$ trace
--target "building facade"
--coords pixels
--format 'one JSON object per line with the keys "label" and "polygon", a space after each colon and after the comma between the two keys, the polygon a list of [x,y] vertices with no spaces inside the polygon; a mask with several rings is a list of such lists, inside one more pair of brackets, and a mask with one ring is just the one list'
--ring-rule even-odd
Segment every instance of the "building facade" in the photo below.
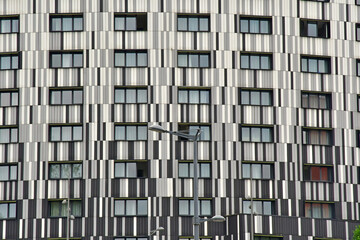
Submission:
{"label": "building facade", "polygon": [[222,215],[226,217],[226,223],[202,223],[199,233],[203,239],[226,240],[250,239],[251,223],[250,198],[253,198],[255,240],[351,239],[352,232],[360,219],[359,193],[360,187],[360,0],[354,0],[109,0],[0,0],[0,239],[66,239],[67,207],[62,201],[70,197],[71,214],[76,218],[70,222],[70,239],[92,239],[151,240],[147,233],[161,225],[165,230],[152,237],[161,240],[191,239],[193,235],[192,221],[193,207],[193,144],[180,138],[147,131],[155,123],[173,131],[193,131],[198,128],[202,130],[199,143],[200,213],[203,217]]}

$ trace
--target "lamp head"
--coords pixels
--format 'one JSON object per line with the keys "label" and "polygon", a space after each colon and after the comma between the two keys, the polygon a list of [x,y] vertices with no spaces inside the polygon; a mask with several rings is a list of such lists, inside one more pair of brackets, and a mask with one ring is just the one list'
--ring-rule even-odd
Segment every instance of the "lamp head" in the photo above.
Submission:
{"label": "lamp head", "polygon": [[160,226],[160,227],[157,228],[156,231],[163,231],[164,229],[164,228]]}
{"label": "lamp head", "polygon": [[216,215],[212,217],[211,220],[213,222],[224,222],[225,221],[225,217],[224,217],[220,215]]}
{"label": "lamp head", "polygon": [[62,202],[62,204],[67,204],[67,200],[65,198]]}
{"label": "lamp head", "polygon": [[168,131],[164,129],[164,128],[159,125],[153,125],[148,128],[149,130],[161,133],[165,133],[168,132]]}

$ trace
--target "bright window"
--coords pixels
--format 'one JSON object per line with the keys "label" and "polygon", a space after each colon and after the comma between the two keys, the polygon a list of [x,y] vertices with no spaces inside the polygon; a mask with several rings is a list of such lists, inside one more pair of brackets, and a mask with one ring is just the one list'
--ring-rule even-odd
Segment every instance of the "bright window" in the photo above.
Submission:
{"label": "bright window", "polygon": [[178,26],[177,30],[180,31],[200,32],[208,32],[210,27],[210,16],[208,15],[183,15],[178,14],[178,19],[177,17],[178,22]]}
{"label": "bright window", "polygon": [[7,164],[5,165],[0,165],[0,181],[10,181],[17,180],[17,165],[11,164],[12,165]]}
{"label": "bright window", "polygon": [[9,53],[11,54],[5,53],[1,53],[0,56],[0,70],[11,70],[20,69],[20,54],[18,53]]}
{"label": "bright window", "polygon": [[120,199],[114,201],[114,210],[115,208],[114,215],[117,216],[147,216],[148,214],[148,204],[146,199]]}
{"label": "bright window", "polygon": [[301,70],[302,72],[313,73],[323,73],[327,74],[331,73],[331,62],[329,57],[312,57],[302,56],[301,59]]}
{"label": "bright window", "polygon": [[190,52],[186,52],[180,51],[182,52],[178,52],[178,67],[183,67],[188,68],[186,67],[193,68],[206,68],[210,67],[210,53],[204,53]]}
{"label": "bright window", "polygon": [[330,203],[324,203],[310,202],[306,202],[305,205],[305,217],[320,218],[333,218],[334,216],[334,204]]}
{"label": "bright window", "polygon": [[3,90],[5,91],[0,91],[0,107],[17,106],[18,106],[19,98],[19,94],[18,90]]}
{"label": "bright window", "polygon": [[147,126],[145,125],[121,125],[117,124],[119,125],[115,125],[115,140],[135,141],[147,140]]}
{"label": "bright window", "polygon": [[5,219],[15,219],[16,217],[16,202],[0,202],[0,220]]}
{"label": "bright window", "polygon": [[[274,215],[275,213],[274,208],[275,210],[275,201],[256,200],[253,200],[253,211],[255,214],[264,215]],[[243,203],[243,213],[246,214],[251,214],[251,201],[249,200],[244,200]]]}
{"label": "bright window", "polygon": [[50,92],[50,104],[53,105],[69,105],[82,104],[83,102],[83,90],[81,89],[51,89]]}
{"label": "bright window", "polygon": [[331,109],[331,94],[318,93],[306,92],[302,92],[302,107],[305,108],[324,109]]}
{"label": "bright window", "polygon": [[243,164],[242,162],[242,178],[264,179],[273,179],[274,177],[274,173],[273,164],[265,163],[248,163],[244,162]]}
{"label": "bright window", "polygon": [[116,50],[115,53],[115,67],[147,67],[148,65],[148,55],[146,50]]}
{"label": "bright window", "polygon": [[0,143],[17,143],[18,141],[18,128],[16,127],[10,127],[2,126],[4,127],[0,127]]}
{"label": "bright window", "polygon": [[83,16],[78,14],[76,15],[51,15],[50,18],[50,31],[53,32],[66,32],[79,31],[83,31]]}
{"label": "bright window", "polygon": [[19,31],[19,17],[17,16],[11,16],[13,17],[7,16],[3,16],[5,17],[0,17],[0,34],[11,33],[18,33]]}
{"label": "bright window", "polygon": [[240,17],[240,32],[243,33],[263,34],[271,34],[272,32],[272,19],[268,17],[264,18],[250,17]]}
{"label": "bright window", "polygon": [[239,129],[241,129],[241,134],[240,141],[247,142],[273,142],[273,129],[272,127],[268,127],[248,126],[243,126]]}
{"label": "bright window", "polygon": [[[194,214],[194,201],[191,199],[180,199],[179,202],[179,215],[182,216],[193,216]],[[211,200],[203,199],[199,199],[199,215],[204,216],[211,216],[212,214],[212,207]]]}
{"label": "bright window", "polygon": [[[194,177],[193,174],[194,173],[193,164],[192,162],[179,162],[178,165],[178,174],[179,178],[192,178]],[[198,177],[201,178],[211,178],[211,163],[209,162],[199,162],[198,165]]]}
{"label": "bright window", "polygon": [[50,126],[50,141],[54,142],[67,141],[82,141],[82,126],[80,125],[61,125],[57,126]]}
{"label": "bright window", "polygon": [[117,178],[144,178],[148,176],[148,162],[146,161],[127,161],[129,162],[123,161],[115,162],[114,176]]}
{"label": "bright window", "polygon": [[270,70],[273,68],[272,65],[272,54],[266,54],[268,53],[261,54],[245,53],[241,53],[241,69],[245,69],[262,70]]}
{"label": "bright window", "polygon": [[75,179],[82,178],[82,163],[50,163],[49,166],[49,179],[69,179],[67,178]]}
{"label": "bright window", "polygon": [[267,106],[271,106],[273,101],[272,102],[273,95],[272,97],[272,92],[271,90],[251,89],[242,89],[240,90],[241,100],[241,104],[244,105],[250,105]]}
{"label": "bright window", "polygon": [[129,104],[134,103],[147,103],[147,89],[145,88],[116,88],[115,91],[115,103],[125,103]]}
{"label": "bright window", "polygon": [[79,68],[83,67],[83,53],[81,52],[51,52],[50,55],[50,67],[53,68]]}
{"label": "bright window", "polygon": [[147,14],[145,13],[122,13],[120,14],[115,14],[115,18],[114,27],[115,31],[146,31],[147,29]]}
{"label": "bright window", "polygon": [[209,104],[210,102],[210,90],[208,89],[179,89],[178,92],[178,103],[183,104]]}

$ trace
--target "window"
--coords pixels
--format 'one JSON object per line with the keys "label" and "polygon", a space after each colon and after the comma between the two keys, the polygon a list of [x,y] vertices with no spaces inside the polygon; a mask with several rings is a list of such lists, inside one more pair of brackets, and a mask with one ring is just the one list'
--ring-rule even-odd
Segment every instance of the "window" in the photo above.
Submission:
{"label": "window", "polygon": [[117,237],[115,238],[113,239],[115,240],[148,240],[148,237]]}
{"label": "window", "polygon": [[13,127],[4,126],[0,127],[0,143],[17,143],[18,141],[18,129],[17,127]]}
{"label": "window", "polygon": [[148,66],[147,59],[148,58],[146,50],[116,50],[115,53],[115,67],[146,67]]}
{"label": "window", "polygon": [[357,147],[360,147],[360,130],[357,130],[356,133],[356,139],[357,137],[356,141]]}
{"label": "window", "polygon": [[360,111],[360,95],[358,95],[357,98],[357,103],[358,105],[357,104],[358,110],[359,113]]}
{"label": "window", "polygon": [[5,219],[15,219],[16,217],[16,202],[0,202],[0,220]]}
{"label": "window", "polygon": [[304,165],[304,180],[311,181],[320,181],[327,182],[332,181],[333,177],[333,168],[330,166],[309,165]]}
{"label": "window", "polygon": [[82,178],[82,163],[50,163],[49,166],[49,179],[66,179],[70,178],[73,179],[77,179]]}
{"label": "window", "polygon": [[[254,214],[263,215],[274,215],[275,213],[274,208],[275,210],[275,201],[256,200],[254,198],[253,203],[254,210],[253,208],[253,210]],[[251,201],[249,200],[244,200],[243,203],[243,213],[246,214],[251,214]]]}
{"label": "window", "polygon": [[305,205],[305,217],[320,218],[333,218],[334,216],[334,207],[333,203],[326,203],[310,202],[306,202]]}
{"label": "window", "polygon": [[302,56],[301,59],[301,70],[302,72],[315,73],[324,73],[329,74],[331,73],[331,69],[330,58],[318,57],[312,57]]}
{"label": "window", "polygon": [[0,33],[4,34],[5,33],[18,33],[19,31],[19,16],[3,16],[5,17],[0,17]]}
{"label": "window", "polygon": [[82,104],[83,102],[83,91],[80,87],[75,89],[50,89],[50,104],[53,105],[69,105]]}
{"label": "window", "polygon": [[272,235],[266,236],[258,236],[254,235],[254,240],[282,240],[283,238],[284,237],[274,236],[270,236]]}
{"label": "window", "polygon": [[122,14],[124,13],[120,14],[115,14],[115,20],[114,24],[115,28],[115,31],[147,31],[147,14],[145,13],[130,13]]}
{"label": "window", "polygon": [[114,175],[117,178],[144,178],[148,177],[148,162],[146,161],[129,161],[127,162],[123,161],[115,162]]}
{"label": "window", "polygon": [[0,165],[0,181],[10,181],[17,180],[17,165],[11,164],[12,165],[6,164],[8,165]]}
{"label": "window", "polygon": [[[180,124],[178,125],[179,131],[184,131],[191,135],[195,135],[197,131],[197,129],[200,129],[201,132],[199,137],[198,140],[201,141],[210,141],[211,139],[211,130],[209,125],[196,125],[184,124]],[[186,140],[188,139],[182,138],[180,136],[180,140]]]}
{"label": "window", "polygon": [[271,70],[272,68],[272,54],[261,54],[245,53],[241,53],[241,69],[245,69],[264,70]]}
{"label": "window", "polygon": [[312,129],[308,128],[310,129],[303,129],[303,143],[305,144],[324,145],[332,145],[332,130],[318,129]]}
{"label": "window", "polygon": [[138,141],[145,140],[147,140],[147,126],[145,125],[115,125],[115,140]]}
{"label": "window", "polygon": [[360,167],[357,167],[358,173],[358,184],[360,184]]}
{"label": "window", "polygon": [[[179,178],[191,178],[195,177],[193,175],[194,172],[193,167],[193,162],[179,162],[178,165],[178,172]],[[198,177],[201,178],[211,178],[211,162],[199,162],[198,165]]]}
{"label": "window", "polygon": [[[63,203],[63,200],[49,200],[50,216],[51,217],[67,217],[67,203]],[[81,200],[70,200],[70,204],[71,214],[72,215],[76,217],[81,217],[82,215],[82,204]]]}
{"label": "window", "polygon": [[145,88],[116,88],[115,91],[115,103],[128,103],[126,104],[135,103],[139,103],[137,104],[143,103],[147,103],[147,89]]}
{"label": "window", "polygon": [[50,141],[54,142],[67,141],[82,141],[82,126],[80,125],[63,125],[59,126],[50,126]]}
{"label": "window", "polygon": [[272,127],[254,126],[243,126],[240,128],[241,132],[241,136],[240,141],[247,142],[273,142],[273,129]]}
{"label": "window", "polygon": [[320,93],[302,92],[302,107],[305,108],[324,109],[331,109],[331,94]]}
{"label": "window", "polygon": [[242,165],[242,178],[250,178],[252,177],[254,179],[273,179],[274,177],[274,173],[273,164],[265,163],[251,163],[243,162]]}
{"label": "window", "polygon": [[260,90],[256,89],[252,90],[248,89],[240,89],[241,103],[243,105],[250,105],[267,106],[271,106],[272,104],[272,91],[270,90]]}
{"label": "window", "polygon": [[206,68],[210,67],[210,53],[206,52],[201,52],[203,53],[197,52],[180,52],[179,50],[178,55],[178,67],[200,68]]}
{"label": "window", "polygon": [[83,18],[82,14],[77,14],[75,15],[50,15],[50,31],[53,32],[68,32],[79,31],[83,31]]}
{"label": "window", "polygon": [[199,32],[208,32],[210,27],[210,16],[208,15],[186,15],[178,14],[177,20],[178,22],[178,31],[182,31]]}
{"label": "window", "polygon": [[355,3],[356,5],[360,5],[360,0],[355,0],[356,2]]}
{"label": "window", "polygon": [[0,107],[17,106],[18,106],[19,97],[18,90],[16,89],[7,89],[3,91],[1,89],[0,94]]}
{"label": "window", "polygon": [[330,38],[330,21],[309,20],[306,19],[300,19],[300,35],[304,37],[311,37],[326,38]]}
{"label": "window", "polygon": [[208,89],[178,89],[178,103],[181,104],[210,104],[210,90]]}
{"label": "window", "polygon": [[114,215],[117,216],[147,216],[148,214],[148,206],[147,199],[118,199],[114,201],[114,207],[115,211]]}
{"label": "window", "polygon": [[20,59],[20,54],[18,53],[1,53],[0,56],[0,70],[12,70],[19,69],[21,68]]}
{"label": "window", "polygon": [[83,67],[83,53],[81,52],[51,52],[50,55],[50,67],[53,68],[79,68]]}
{"label": "window", "polygon": [[240,17],[240,32],[243,33],[265,34],[271,34],[272,32],[272,21],[271,17],[264,18],[248,17]]}
{"label": "window", "polygon": [[[182,216],[193,216],[194,214],[194,201],[191,199],[180,199],[179,202],[179,215]],[[204,216],[212,216],[211,201],[210,199],[199,199],[199,215]]]}

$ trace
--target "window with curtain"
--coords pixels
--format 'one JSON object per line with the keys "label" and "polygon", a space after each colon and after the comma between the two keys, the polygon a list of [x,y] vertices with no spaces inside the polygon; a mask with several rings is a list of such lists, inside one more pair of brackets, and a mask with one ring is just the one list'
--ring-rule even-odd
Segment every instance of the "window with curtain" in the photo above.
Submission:
{"label": "window with curtain", "polygon": [[334,205],[333,203],[311,202],[305,202],[305,217],[318,218],[334,218]]}
{"label": "window with curtain", "polygon": [[313,165],[304,165],[304,180],[311,181],[318,181],[329,182],[333,180],[333,167],[329,166]]}

